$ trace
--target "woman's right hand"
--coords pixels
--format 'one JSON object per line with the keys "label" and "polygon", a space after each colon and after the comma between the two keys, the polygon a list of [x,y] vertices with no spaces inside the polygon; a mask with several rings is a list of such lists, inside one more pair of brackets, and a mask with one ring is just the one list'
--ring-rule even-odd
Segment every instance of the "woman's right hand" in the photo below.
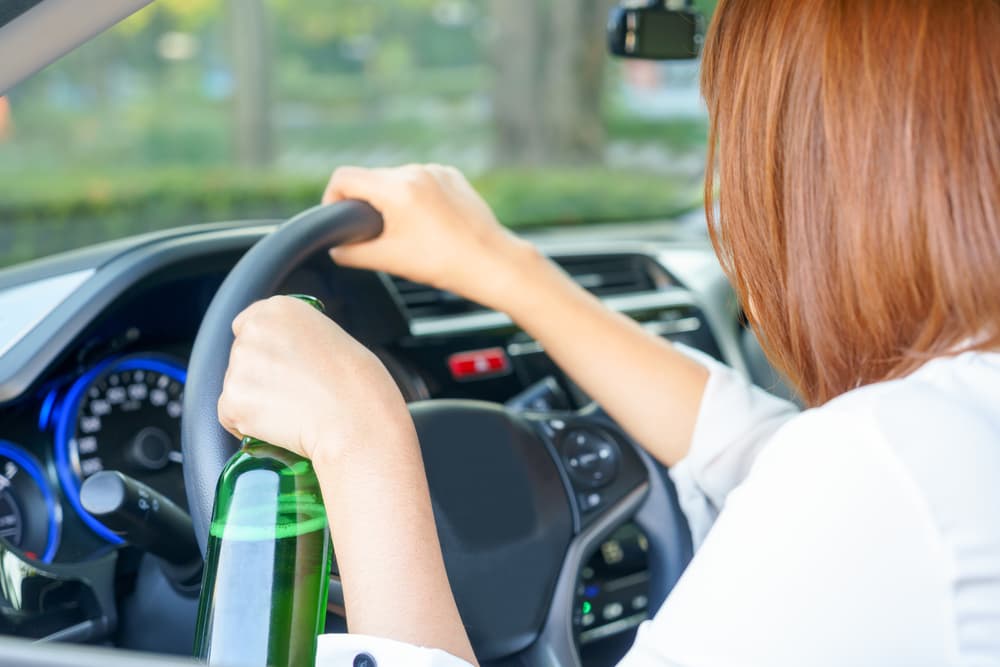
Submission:
{"label": "woman's right hand", "polygon": [[455,293],[510,316],[524,332],[542,345],[549,357],[655,456],[669,466],[684,458],[688,450],[709,373],[701,366],[628,318],[610,311],[528,243],[507,232],[462,175],[453,168],[431,165],[381,169],[342,168],[334,172],[323,198],[326,203],[352,198],[368,201],[382,213],[385,223],[382,235],[371,241],[337,248],[330,253],[340,265],[380,270]]}
{"label": "woman's right hand", "polygon": [[379,237],[370,241],[334,248],[330,254],[339,265],[388,272],[412,281],[450,291],[494,309],[505,310],[516,293],[514,283],[527,263],[541,258],[531,245],[519,239],[501,226],[489,207],[457,169],[439,165],[410,165],[402,167],[374,169],[342,167],[333,172],[322,201],[330,203],[346,199],[366,200],[383,215],[384,229]]}

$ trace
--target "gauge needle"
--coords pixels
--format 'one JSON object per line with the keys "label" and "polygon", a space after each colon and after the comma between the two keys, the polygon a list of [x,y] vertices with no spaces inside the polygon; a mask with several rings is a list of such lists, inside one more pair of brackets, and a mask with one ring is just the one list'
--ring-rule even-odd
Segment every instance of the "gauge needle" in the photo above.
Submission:
{"label": "gauge needle", "polygon": [[170,451],[168,454],[169,461],[177,463],[183,463],[183,456],[182,452],[178,451]]}

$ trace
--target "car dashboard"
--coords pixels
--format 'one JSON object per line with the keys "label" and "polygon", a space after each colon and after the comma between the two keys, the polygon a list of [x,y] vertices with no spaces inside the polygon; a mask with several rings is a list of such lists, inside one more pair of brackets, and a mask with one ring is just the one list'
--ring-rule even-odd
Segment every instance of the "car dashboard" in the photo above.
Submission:
{"label": "car dashboard", "polygon": [[[245,250],[275,227],[272,221],[195,226],[119,241],[0,272],[0,551],[18,553],[21,567],[0,557],[0,633],[35,639],[101,642],[142,650],[184,654],[190,652],[197,592],[178,590],[156,574],[156,567],[83,509],[80,500],[80,483],[101,470],[120,470],[186,506],[179,434],[187,360],[202,317],[220,283]],[[448,293],[383,274],[335,267],[326,256],[316,256],[294,271],[279,292],[312,294],[324,302],[329,316],[378,355],[408,401],[455,397],[497,402],[525,409],[577,409],[590,400],[550,359],[543,348],[505,316]],[[754,368],[735,300],[706,240],[698,234],[680,238],[637,233],[633,240],[609,242],[596,231],[539,234],[531,238],[579,284],[656,335],[694,347],[747,373]],[[625,522],[599,546],[580,573],[573,619],[584,664],[611,664],[630,642],[635,627],[651,613],[646,591],[645,538],[635,524]],[[50,583],[25,597],[19,582],[34,568]],[[343,619],[331,614],[329,631],[343,630]]]}

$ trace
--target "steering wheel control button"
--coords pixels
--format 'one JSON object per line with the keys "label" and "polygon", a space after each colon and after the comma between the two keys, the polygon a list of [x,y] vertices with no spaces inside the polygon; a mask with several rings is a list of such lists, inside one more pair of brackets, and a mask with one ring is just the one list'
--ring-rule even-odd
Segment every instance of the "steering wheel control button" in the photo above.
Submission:
{"label": "steering wheel control button", "polygon": [[597,508],[601,505],[602,499],[601,494],[594,492],[580,495],[580,504],[584,511],[592,510]]}
{"label": "steering wheel control button", "polygon": [[565,422],[560,419],[549,419],[547,420],[541,420],[539,423],[543,432],[548,439],[555,439],[560,431],[565,428]]}
{"label": "steering wheel control button", "polygon": [[353,667],[377,667],[377,662],[371,654],[367,653],[361,653],[356,655],[353,661]]}
{"label": "steering wheel control button", "polygon": [[617,474],[619,455],[617,446],[609,437],[598,431],[591,429],[576,428],[566,431],[562,441],[562,456],[571,476],[576,483],[586,488],[598,488],[609,484]]}
{"label": "steering wheel control button", "polygon": [[499,347],[456,353],[449,357],[447,363],[453,379],[459,382],[472,381],[502,376],[510,374],[512,368],[510,360],[505,350]]}
{"label": "steering wheel control button", "polygon": [[622,604],[615,602],[611,602],[604,607],[601,613],[604,620],[608,621],[612,621],[622,616],[624,610]]}

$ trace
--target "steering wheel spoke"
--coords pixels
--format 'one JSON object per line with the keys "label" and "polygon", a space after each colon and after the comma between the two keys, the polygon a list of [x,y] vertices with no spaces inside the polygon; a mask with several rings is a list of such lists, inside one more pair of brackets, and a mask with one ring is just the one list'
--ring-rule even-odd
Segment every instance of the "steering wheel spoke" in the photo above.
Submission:
{"label": "steering wheel spoke", "polygon": [[560,466],[574,511],[574,526],[577,533],[597,523],[601,517],[626,497],[647,488],[648,471],[634,444],[613,421],[595,407],[581,412],[525,415],[527,419],[533,424]]}
{"label": "steering wheel spoke", "polygon": [[576,625],[573,617],[582,570],[591,557],[614,531],[627,522],[634,521],[647,537],[650,569],[650,608],[655,610],[661,604],[689,561],[692,553],[690,535],[666,469],[654,460],[595,404],[578,412],[528,412],[523,415],[533,425],[559,464],[575,511],[575,535],[567,550],[546,621],[538,640],[525,654],[526,664],[553,665],[581,665]]}

